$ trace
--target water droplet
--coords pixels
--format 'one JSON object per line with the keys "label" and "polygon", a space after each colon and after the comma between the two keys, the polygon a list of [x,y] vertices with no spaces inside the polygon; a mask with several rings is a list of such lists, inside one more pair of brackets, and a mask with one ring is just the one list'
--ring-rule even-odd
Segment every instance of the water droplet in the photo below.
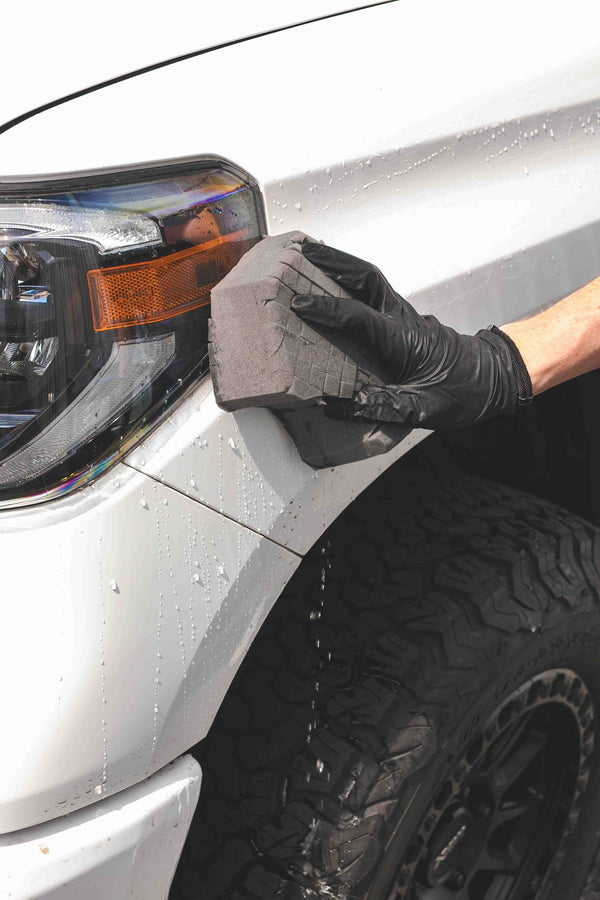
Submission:
{"label": "water droplet", "polygon": [[301,211],[302,209],[302,203],[300,202],[296,202],[295,201],[294,206],[298,211]]}
{"label": "water droplet", "polygon": [[100,795],[102,792],[102,785],[96,785],[94,788],[94,792],[98,795]]}
{"label": "water droplet", "polygon": [[142,508],[147,510],[150,508],[146,499],[142,497],[141,501],[140,499],[140,504]]}
{"label": "water droplet", "polygon": [[115,579],[111,579],[110,582],[110,589],[117,593],[119,592],[119,589],[117,581]]}
{"label": "water droplet", "polygon": [[323,761],[317,758],[316,763],[316,768],[319,773],[323,772],[325,768],[325,765]]}
{"label": "water droplet", "polygon": [[228,440],[228,443],[230,447],[232,450],[236,450],[237,448],[237,446],[233,438],[231,436]]}
{"label": "water droplet", "polygon": [[193,577],[193,581],[196,583],[199,583],[201,579],[200,580],[200,576],[198,573],[194,573]]}

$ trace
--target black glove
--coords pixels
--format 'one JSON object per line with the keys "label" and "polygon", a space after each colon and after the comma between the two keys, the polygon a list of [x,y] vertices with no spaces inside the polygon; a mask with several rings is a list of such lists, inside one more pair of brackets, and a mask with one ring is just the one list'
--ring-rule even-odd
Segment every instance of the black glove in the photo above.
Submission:
{"label": "black glove", "polygon": [[303,242],[302,250],[307,259],[343,287],[353,298],[345,299],[313,295],[297,295],[292,301],[292,309],[301,317],[351,335],[383,361],[392,375],[393,384],[358,389],[351,400],[327,399],[327,414],[336,418],[373,420],[426,428],[465,427],[496,415],[513,413],[518,405],[530,402],[532,394],[531,381],[520,353],[511,338],[494,326],[473,336],[460,334],[429,315],[422,316],[392,288],[376,267],[360,259],[319,243]]}

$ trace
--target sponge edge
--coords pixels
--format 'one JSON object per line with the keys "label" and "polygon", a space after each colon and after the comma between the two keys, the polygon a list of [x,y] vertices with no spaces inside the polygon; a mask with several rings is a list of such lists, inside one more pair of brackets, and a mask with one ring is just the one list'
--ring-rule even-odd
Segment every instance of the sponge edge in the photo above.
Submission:
{"label": "sponge edge", "polygon": [[314,468],[332,467],[362,460],[384,453],[392,449],[409,433],[410,429],[388,424],[380,425],[374,423],[339,421],[326,416],[322,406],[316,406],[300,410],[274,412],[292,438],[303,461]]}
{"label": "sponge edge", "polygon": [[336,332],[300,319],[291,309],[292,298],[297,294],[316,294],[343,297],[349,296],[344,290],[305,258],[301,251],[301,243],[314,240],[296,231],[264,239],[252,248],[212,291],[209,330],[209,353],[215,398],[222,408],[232,411],[248,407],[267,406],[279,412],[279,418],[293,438],[304,461],[317,468],[360,460],[389,450],[407,433],[406,429],[391,425],[379,426],[368,423],[341,422],[327,418],[318,403],[326,396],[349,398],[360,386],[390,382],[381,365],[367,356],[357,343]]}

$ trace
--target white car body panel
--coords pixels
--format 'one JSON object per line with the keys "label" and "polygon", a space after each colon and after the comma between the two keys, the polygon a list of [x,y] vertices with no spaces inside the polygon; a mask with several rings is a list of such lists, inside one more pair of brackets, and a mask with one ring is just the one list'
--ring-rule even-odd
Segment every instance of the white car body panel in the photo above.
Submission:
{"label": "white car body panel", "polygon": [[190,821],[197,803],[200,786],[200,768],[192,756],[184,756],[145,781],[90,808],[74,813],[67,818],[22,830],[18,836],[0,837],[0,898],[14,900],[80,900],[91,897],[106,900],[165,900]]}
{"label": "white car body panel", "polygon": [[[58,105],[0,134],[0,178],[50,174],[213,153],[232,159],[260,181],[272,234],[298,228],[377,263],[397,288],[420,308],[465,331],[520,317],[554,301],[599,274],[600,259],[600,7],[589,0],[564,5],[510,0],[495,11],[468,0],[449,5],[403,0],[272,34],[169,65]],[[0,547],[4,596],[11,598],[0,639],[2,683],[12,685],[5,704],[6,735],[0,745],[0,832],[26,828],[86,804],[101,812],[114,793],[147,777],[203,737],[254,635],[308,547],[366,485],[427,433],[415,431],[390,455],[317,473],[301,462],[291,440],[274,416],[264,409],[225,414],[216,404],[207,378],[131,454],[90,487],[50,503],[0,514]],[[31,89],[18,113],[124,68],[127,45],[118,38],[114,58],[80,63],[79,83],[57,78],[37,94]],[[152,58],[145,43],[126,70],[184,51],[195,39],[167,25],[164,45],[157,30]],[[212,33],[235,35],[244,4],[228,3]],[[303,5],[302,16],[336,7],[316,2]],[[203,549],[196,567],[194,536]],[[85,896],[105,897],[95,887]]]}
{"label": "white car body panel", "polygon": [[[252,172],[263,188],[271,233],[299,229],[376,262],[400,291],[462,330],[475,330],[495,319],[516,318],[585,281],[599,259],[580,252],[565,265],[552,241],[561,235],[596,223],[600,177],[597,161],[600,117],[600,7],[591,0],[575,0],[568,14],[539,0],[525,5],[511,0],[483,23],[480,5],[473,0],[433,6],[414,1],[385,4],[235,45],[124,81],[46,111],[0,135],[0,172],[2,176],[72,171],[209,153],[225,156]],[[537,286],[540,251],[553,291],[541,294]],[[206,85],[218,87],[219,117],[216,123],[211,102],[205,109]],[[157,117],[157,97],[169,96]]]}
{"label": "white car body panel", "polygon": [[0,643],[0,683],[10,688],[3,690],[3,736],[0,745],[0,834],[60,816],[137,783],[189,748],[206,733],[222,697],[260,624],[300,560],[295,554],[124,465],[118,465],[95,485],[49,504],[1,513],[0,538],[4,598],[14,598],[4,609]]}
{"label": "white car body panel", "polygon": [[299,554],[305,554],[341,511],[382,472],[431,432],[416,428],[391,452],[347,466],[316,470],[304,463],[282,424],[267,409],[251,409],[225,414],[216,404],[211,384],[208,378],[191,396],[172,413],[164,424],[127,458],[127,463],[200,502]]}
{"label": "white car body panel", "polygon": [[217,4],[187,0],[178,4],[174,13],[160,0],[144,0],[143,5],[115,0],[103,0],[102,5],[89,9],[89,15],[82,15],[81,4],[73,0],[55,0],[50,5],[43,0],[30,0],[25,11],[16,4],[5,4],[2,13],[2,32],[8,39],[4,41],[2,55],[5,72],[11,72],[13,88],[4,92],[0,106],[0,125],[42,106],[109,80],[122,77],[143,68],[229,42],[323,16],[339,13],[378,0],[363,0],[354,4],[340,0],[303,0],[302,4],[272,0],[255,0],[245,3],[238,0],[222,0]]}

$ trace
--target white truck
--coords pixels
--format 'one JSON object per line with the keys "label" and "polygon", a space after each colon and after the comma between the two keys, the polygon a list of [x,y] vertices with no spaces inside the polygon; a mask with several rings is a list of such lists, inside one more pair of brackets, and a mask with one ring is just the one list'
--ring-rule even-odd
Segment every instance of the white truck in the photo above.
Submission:
{"label": "white truck", "polygon": [[600,564],[597,372],[551,391],[513,418],[446,435],[414,431],[389,453],[346,465],[316,470],[304,463],[287,431],[267,408],[225,413],[215,402],[206,355],[210,290],[261,236],[298,230],[374,262],[416,307],[465,332],[527,316],[593,279],[600,270],[600,10],[591,0],[507,2],[493,8],[473,2],[311,0],[129,5],[109,0],[94,8],[67,1],[2,9],[4,91],[0,105],[0,565],[1,579],[0,899],[5,900],[265,900],[320,897],[368,900],[597,900],[600,769],[596,711],[600,706]]}

